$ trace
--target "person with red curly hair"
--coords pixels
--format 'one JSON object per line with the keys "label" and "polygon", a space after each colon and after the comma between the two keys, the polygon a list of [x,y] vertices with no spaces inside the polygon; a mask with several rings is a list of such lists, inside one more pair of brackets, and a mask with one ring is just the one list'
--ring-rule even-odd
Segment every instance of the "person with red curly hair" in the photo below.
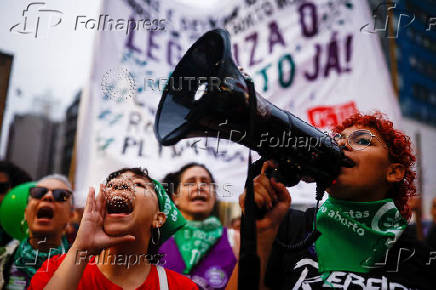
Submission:
{"label": "person with red curly hair", "polygon": [[[408,200],[415,194],[416,188],[413,182],[415,178],[416,174],[413,168],[416,159],[412,151],[410,138],[402,132],[394,128],[392,122],[388,120],[379,112],[372,115],[363,115],[358,113],[351,116],[342,123],[334,128],[333,132],[339,134],[345,130],[349,131],[356,127],[368,128],[375,131],[380,135],[382,143],[387,151],[389,161],[399,167],[402,177],[400,181],[391,183],[386,196],[393,199],[402,216],[408,220],[411,216],[411,210],[407,204]],[[346,150],[350,147],[344,146],[343,148]],[[339,135],[335,135],[337,140]]]}
{"label": "person with red curly hair", "polygon": [[[436,256],[408,230],[407,221],[412,214],[406,203],[415,193],[416,189],[413,183],[415,178],[414,165],[415,159],[409,137],[393,127],[393,123],[378,112],[370,115],[354,114],[333,129],[334,138],[346,156],[355,163],[351,168],[342,167],[338,176],[327,190],[329,196],[320,207],[315,220],[316,228],[321,234],[311,246],[298,250],[292,249],[287,245],[293,245],[307,237],[314,227],[314,208],[304,212],[290,208],[292,198],[284,185],[273,178],[269,179],[265,173],[268,168],[277,166],[273,161],[266,161],[263,165],[261,172],[254,180],[255,201],[257,207],[266,209],[267,213],[256,222],[258,238],[258,252],[261,262],[261,289],[311,289],[330,288],[353,289],[431,289],[432,273],[436,273]],[[237,270],[234,271],[230,285],[236,285]],[[245,192],[240,198],[241,209],[244,207]]]}

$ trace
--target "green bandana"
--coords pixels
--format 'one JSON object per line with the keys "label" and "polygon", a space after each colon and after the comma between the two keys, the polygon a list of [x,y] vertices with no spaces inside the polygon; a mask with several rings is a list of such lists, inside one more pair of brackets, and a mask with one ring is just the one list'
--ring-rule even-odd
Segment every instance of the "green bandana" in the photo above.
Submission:
{"label": "green bandana", "polygon": [[202,221],[188,221],[184,228],[183,228],[174,235],[175,241],[185,263],[186,267],[183,274],[189,274],[192,269],[218,240],[222,236],[223,228],[219,220],[215,217],[212,216]]}
{"label": "green bandana", "polygon": [[15,253],[14,258],[14,263],[18,269],[26,273],[26,274],[30,279],[47,259],[59,254],[63,254],[67,252],[69,248],[68,242],[66,238],[62,237],[60,246],[56,248],[51,248],[49,252],[43,252],[36,250],[32,247],[27,239],[23,240],[18,247]]}
{"label": "green bandana", "polygon": [[158,199],[159,210],[165,214],[167,218],[165,223],[160,229],[160,235],[159,244],[161,244],[174,234],[177,230],[184,226],[186,222],[185,218],[183,217],[168,195],[161,184],[157,181],[152,179],[154,186]]}
{"label": "green bandana", "polygon": [[366,273],[375,267],[376,263],[381,263],[385,258],[386,252],[398,238],[404,230],[407,224],[400,214],[399,210],[396,208],[392,199],[388,199],[372,202],[351,202],[339,200],[329,197],[320,208],[316,220],[318,229],[322,234],[315,243],[318,260],[319,272],[339,270]]}

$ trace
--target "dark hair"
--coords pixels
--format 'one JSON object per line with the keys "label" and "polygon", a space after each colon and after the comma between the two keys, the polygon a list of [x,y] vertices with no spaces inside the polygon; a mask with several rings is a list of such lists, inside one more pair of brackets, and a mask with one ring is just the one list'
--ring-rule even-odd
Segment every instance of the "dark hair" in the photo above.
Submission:
{"label": "dark hair", "polygon": [[336,126],[333,130],[335,132],[340,132],[347,128],[351,127],[355,125],[368,127],[376,129],[386,144],[388,149],[389,159],[391,162],[403,164],[405,171],[404,178],[400,181],[395,183],[392,188],[388,191],[387,196],[392,198],[396,206],[404,218],[409,219],[411,215],[411,210],[408,206],[407,203],[410,198],[415,195],[416,189],[414,183],[414,181],[416,174],[413,168],[416,159],[411,146],[410,138],[402,132],[394,128],[393,127],[393,123],[386,118],[381,112],[376,112],[371,115],[364,115],[357,113],[344,120],[340,125]]}
{"label": "dark hair", "polygon": [[123,168],[114,172],[110,173],[106,179],[106,183],[107,183],[113,179],[118,177],[120,175],[127,172],[131,172],[138,176],[145,177],[151,181],[151,178],[149,177],[148,170],[144,168],[134,167],[136,168]]}
{"label": "dark hair", "polygon": [[168,173],[162,180],[163,185],[166,187],[165,189],[172,199],[174,199],[174,193],[175,195],[178,191],[179,186],[181,182],[181,177],[186,170],[195,167],[200,167],[206,170],[208,173],[210,177],[212,183],[215,184],[215,180],[212,174],[206,166],[200,163],[195,162],[191,162],[186,164],[177,171],[172,173]]}
{"label": "dark hair", "polygon": [[[162,184],[169,195],[174,202],[175,196],[178,192],[181,181],[181,177],[186,170],[194,167],[198,167],[202,168],[207,171],[211,180],[213,186],[215,186],[215,179],[214,177],[207,167],[203,164],[195,162],[191,162],[186,164],[177,171],[172,173],[168,173],[162,180]],[[210,215],[214,216],[218,216],[218,202],[216,199],[214,206]]]}
{"label": "dark hair", "polygon": [[[127,172],[131,172],[138,176],[144,177],[150,180],[151,183],[152,178],[148,175],[148,170],[144,168],[134,167],[136,168],[123,168],[114,172],[110,173],[106,179],[106,183],[116,178],[122,174]],[[160,242],[159,242],[155,244],[152,242],[152,238],[154,234],[157,230],[156,231],[153,227],[150,233],[151,233],[151,235],[148,248],[146,257],[149,263],[151,264],[155,264],[159,263],[160,256],[158,255],[158,251],[160,246]]]}
{"label": "dark hair", "polygon": [[25,171],[17,166],[13,163],[9,161],[0,161],[0,172],[4,172],[4,173],[8,174],[9,178],[10,187],[12,188],[16,186],[27,182],[32,181],[32,179],[30,175]]}

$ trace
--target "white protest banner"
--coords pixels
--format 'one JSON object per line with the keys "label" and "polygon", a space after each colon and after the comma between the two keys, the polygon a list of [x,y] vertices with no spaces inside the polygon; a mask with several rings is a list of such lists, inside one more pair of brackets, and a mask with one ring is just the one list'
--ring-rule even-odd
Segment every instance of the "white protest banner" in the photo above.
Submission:
{"label": "white protest banner", "polygon": [[[140,166],[148,168],[151,176],[158,179],[188,162],[195,161],[203,163],[210,168],[218,183],[218,196],[221,200],[235,201],[243,189],[246,173],[248,149],[225,140],[216,141],[210,138],[196,138],[183,140],[174,146],[166,147],[159,146],[153,131],[154,118],[164,85],[175,66],[189,47],[205,32],[218,27],[227,29],[231,33],[233,60],[254,78],[257,91],[280,108],[288,111],[323,130],[335,125],[354,112],[381,110],[396,122],[400,115],[387,70],[376,35],[359,31],[362,26],[372,21],[366,1],[350,1],[237,0],[208,1],[202,4],[180,0],[130,1],[104,1],[100,18],[94,19],[82,16],[76,20],[77,29],[97,29],[98,35],[89,90],[82,99],[79,124],[76,187],[81,194],[85,194],[89,185],[94,185],[102,181],[107,174],[122,167]],[[294,203],[314,202],[314,185],[302,183],[291,189]]]}

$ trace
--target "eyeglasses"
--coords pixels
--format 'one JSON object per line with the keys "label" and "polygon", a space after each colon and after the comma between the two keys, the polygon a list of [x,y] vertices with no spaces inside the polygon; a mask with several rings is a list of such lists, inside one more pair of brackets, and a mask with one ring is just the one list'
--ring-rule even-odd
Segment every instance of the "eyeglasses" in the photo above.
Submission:
{"label": "eyeglasses", "polygon": [[68,198],[68,197],[72,195],[72,192],[68,190],[62,189],[55,189],[51,190],[45,187],[32,187],[30,190],[30,194],[32,198],[41,199],[44,195],[50,191],[52,192],[55,201],[58,202],[65,202]]}
{"label": "eyeglasses", "polygon": [[347,143],[353,150],[358,151],[364,150],[366,148],[370,145],[373,137],[374,137],[383,145],[385,144],[375,135],[371,133],[371,131],[363,129],[359,129],[361,130],[356,130],[351,133],[348,137],[339,133],[334,135],[333,138],[338,144],[340,140],[347,139]]}

